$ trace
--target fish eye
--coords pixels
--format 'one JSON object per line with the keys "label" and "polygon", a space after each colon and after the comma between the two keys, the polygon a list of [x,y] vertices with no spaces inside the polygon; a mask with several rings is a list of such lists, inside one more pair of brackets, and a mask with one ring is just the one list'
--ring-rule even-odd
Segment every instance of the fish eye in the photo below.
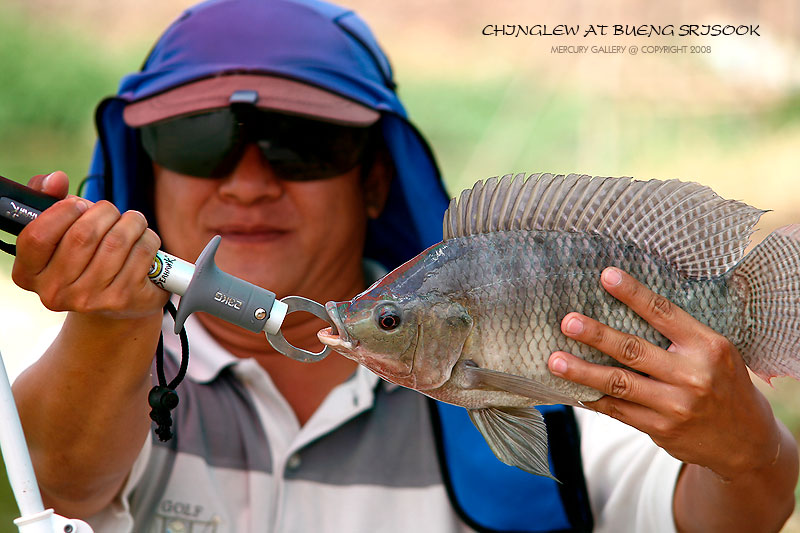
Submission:
{"label": "fish eye", "polygon": [[390,331],[395,329],[400,325],[401,321],[400,316],[394,306],[384,305],[379,308],[376,314],[376,320],[379,327],[385,331]]}

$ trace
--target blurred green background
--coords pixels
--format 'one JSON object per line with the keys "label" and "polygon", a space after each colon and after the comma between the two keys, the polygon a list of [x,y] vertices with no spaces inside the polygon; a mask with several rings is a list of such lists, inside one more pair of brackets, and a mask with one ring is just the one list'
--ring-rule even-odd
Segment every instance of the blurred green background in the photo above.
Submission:
{"label": "blurred green background", "polygon": [[[800,220],[800,43],[800,8],[795,0],[674,2],[667,5],[618,0],[600,3],[587,0],[570,0],[554,5],[538,0],[491,3],[469,0],[368,2],[359,0],[345,3],[357,9],[372,26],[393,61],[401,95],[415,124],[428,136],[452,194],[484,177],[512,172],[567,172],[692,180],[711,185],[719,194],[773,210],[762,219],[757,240],[781,224]],[[93,143],[93,109],[100,99],[113,93],[122,74],[137,69],[159,31],[191,2],[143,0],[96,1],[6,0],[0,4],[0,174],[25,182],[29,176],[61,168],[71,176],[74,187],[85,174]],[[488,24],[563,24],[759,24],[760,37],[679,38],[675,37],[498,37],[481,35]],[[62,317],[44,311],[35,298],[10,284],[11,260],[0,257],[0,299],[18,302],[13,309],[0,309],[0,347],[13,378],[36,352]],[[710,54],[551,54],[552,45],[667,45],[710,46]],[[780,378],[764,388],[780,418],[800,436],[800,383]],[[10,521],[19,514],[4,481],[0,501],[0,531],[16,531]],[[785,531],[800,531],[794,518]]]}

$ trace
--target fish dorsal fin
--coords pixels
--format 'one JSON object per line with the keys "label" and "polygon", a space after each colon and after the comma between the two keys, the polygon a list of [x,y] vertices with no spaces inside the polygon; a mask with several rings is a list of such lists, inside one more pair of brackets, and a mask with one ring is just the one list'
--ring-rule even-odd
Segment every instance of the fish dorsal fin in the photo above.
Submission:
{"label": "fish dorsal fin", "polygon": [[524,174],[509,174],[499,178],[490,178],[461,193],[460,198],[452,200],[445,216],[443,226],[444,240],[470,235],[517,229],[527,230],[582,232],[603,235],[618,241],[631,244],[674,265],[684,275],[695,278],[703,278],[721,275],[741,259],[748,244],[755,224],[764,212],[741,202],[721,198],[708,187],[693,182],[649,180],[640,181],[629,178],[594,177],[574,174],[567,175],[533,174],[526,179]]}

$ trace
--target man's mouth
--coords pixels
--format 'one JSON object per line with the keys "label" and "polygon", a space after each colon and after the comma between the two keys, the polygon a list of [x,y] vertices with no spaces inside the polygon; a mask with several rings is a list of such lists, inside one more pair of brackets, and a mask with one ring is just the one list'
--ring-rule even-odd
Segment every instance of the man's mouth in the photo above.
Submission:
{"label": "man's mouth", "polygon": [[269,242],[277,240],[288,234],[288,230],[262,226],[222,226],[212,230],[213,232],[222,236],[225,242],[242,242],[246,243],[265,242]]}

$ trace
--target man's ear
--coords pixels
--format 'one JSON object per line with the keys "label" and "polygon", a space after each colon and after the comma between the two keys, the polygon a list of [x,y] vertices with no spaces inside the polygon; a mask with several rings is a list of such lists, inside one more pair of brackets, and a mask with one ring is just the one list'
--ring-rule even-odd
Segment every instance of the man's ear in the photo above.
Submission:
{"label": "man's ear", "polygon": [[387,149],[381,145],[376,151],[374,155],[371,167],[364,180],[364,204],[367,217],[371,219],[375,219],[379,217],[385,206],[395,171],[393,163]]}

